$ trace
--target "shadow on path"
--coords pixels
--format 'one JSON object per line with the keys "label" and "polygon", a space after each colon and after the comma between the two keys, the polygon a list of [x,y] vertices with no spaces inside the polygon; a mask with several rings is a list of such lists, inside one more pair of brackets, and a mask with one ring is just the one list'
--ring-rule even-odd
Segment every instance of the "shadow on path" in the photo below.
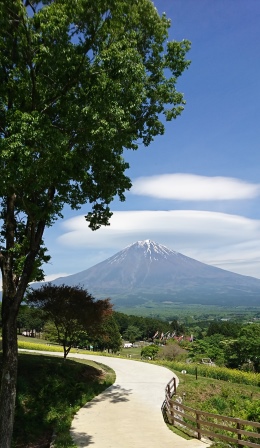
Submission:
{"label": "shadow on path", "polygon": [[108,401],[115,404],[117,403],[130,401],[129,400],[128,396],[132,394],[132,393],[131,389],[126,389],[122,387],[119,385],[112,385],[107,389],[99,395],[97,396],[92,400],[84,405],[84,408],[90,408],[94,406],[96,404],[103,401]]}
{"label": "shadow on path", "polygon": [[[115,404],[129,401],[128,397],[132,394],[131,389],[127,389],[123,388],[119,385],[112,385],[107,389],[99,395],[89,402],[85,404],[83,408],[81,408],[80,412],[88,412],[88,409],[92,408],[96,404],[107,401],[109,403]],[[77,423],[78,417],[77,413],[74,417],[74,421],[76,425],[71,427],[70,433],[74,441],[78,447],[85,447],[95,443],[92,436],[91,436],[86,432],[82,431],[82,427],[77,431]],[[87,413],[86,416],[86,426],[88,426],[87,421]]]}

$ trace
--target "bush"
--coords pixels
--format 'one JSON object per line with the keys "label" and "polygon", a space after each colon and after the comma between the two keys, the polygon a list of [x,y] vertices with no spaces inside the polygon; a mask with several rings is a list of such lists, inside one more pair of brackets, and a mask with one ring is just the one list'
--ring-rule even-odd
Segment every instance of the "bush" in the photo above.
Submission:
{"label": "bush", "polygon": [[143,358],[147,358],[153,360],[158,352],[159,351],[159,347],[155,345],[145,346],[141,351],[141,357]]}

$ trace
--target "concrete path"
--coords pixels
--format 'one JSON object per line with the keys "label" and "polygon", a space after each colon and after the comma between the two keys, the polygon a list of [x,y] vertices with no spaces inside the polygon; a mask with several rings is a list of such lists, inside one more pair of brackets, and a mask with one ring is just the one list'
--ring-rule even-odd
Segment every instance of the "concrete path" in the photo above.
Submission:
{"label": "concrete path", "polygon": [[77,446],[83,448],[92,446],[95,448],[204,448],[210,445],[194,439],[188,441],[176,435],[168,429],[163,419],[161,408],[164,400],[165,386],[173,376],[172,372],[166,368],[150,364],[124,359],[90,355],[71,354],[71,357],[79,357],[102,363],[112,368],[116,373],[116,382],[109,388],[86,405],[75,415],[71,428],[71,435]]}

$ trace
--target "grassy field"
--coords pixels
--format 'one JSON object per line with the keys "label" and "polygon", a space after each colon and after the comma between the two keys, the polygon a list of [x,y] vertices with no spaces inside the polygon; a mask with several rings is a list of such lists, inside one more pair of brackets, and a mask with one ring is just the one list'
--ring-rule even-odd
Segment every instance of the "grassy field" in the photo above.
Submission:
{"label": "grassy field", "polygon": [[163,303],[157,303],[151,302],[149,306],[145,305],[132,306],[122,305],[118,308],[115,304],[115,310],[126,314],[133,315],[170,320],[174,318],[185,322],[187,320],[188,323],[195,322],[199,320],[221,318],[225,318],[244,321],[247,321],[254,317],[260,316],[260,306],[250,307],[243,306],[231,307],[219,306],[213,305],[197,304],[173,303],[169,304]]}

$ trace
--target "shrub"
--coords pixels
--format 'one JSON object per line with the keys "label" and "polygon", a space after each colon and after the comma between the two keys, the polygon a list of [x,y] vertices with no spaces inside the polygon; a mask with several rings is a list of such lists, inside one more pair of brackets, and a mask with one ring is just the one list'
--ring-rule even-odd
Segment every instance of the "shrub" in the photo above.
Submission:
{"label": "shrub", "polygon": [[157,353],[158,353],[159,349],[159,347],[155,345],[145,346],[141,351],[141,357],[144,358],[149,358],[153,360]]}

